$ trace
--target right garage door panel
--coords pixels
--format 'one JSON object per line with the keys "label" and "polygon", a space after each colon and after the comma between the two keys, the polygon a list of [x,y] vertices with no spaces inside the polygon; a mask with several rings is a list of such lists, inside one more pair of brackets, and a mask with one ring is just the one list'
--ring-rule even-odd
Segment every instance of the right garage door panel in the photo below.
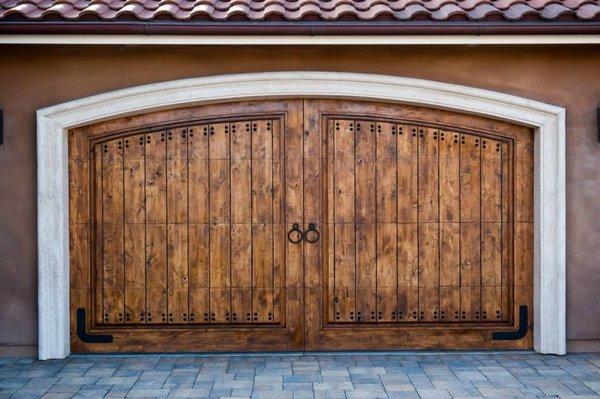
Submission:
{"label": "right garage door panel", "polygon": [[[322,195],[314,201],[323,203],[322,224],[324,234],[320,261],[323,293],[320,310],[320,327],[307,335],[307,349],[337,347],[341,349],[450,348],[529,347],[532,336],[513,341],[495,341],[490,338],[494,332],[518,329],[518,308],[525,304],[531,312],[531,213],[532,183],[531,134],[523,129],[514,131],[500,122],[484,123],[476,118],[452,119],[452,115],[437,115],[420,112],[423,121],[402,119],[407,110],[386,110],[389,106],[363,104],[360,108],[323,101],[305,108],[305,120],[315,119],[321,130],[322,148]],[[307,257],[307,274],[314,261]]]}

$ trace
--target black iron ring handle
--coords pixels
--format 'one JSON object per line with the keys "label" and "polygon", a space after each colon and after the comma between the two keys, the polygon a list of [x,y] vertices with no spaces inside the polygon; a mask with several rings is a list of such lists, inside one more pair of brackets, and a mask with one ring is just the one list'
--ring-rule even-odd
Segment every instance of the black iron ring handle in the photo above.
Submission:
{"label": "black iron ring handle", "polygon": [[[299,229],[299,225],[298,223],[294,223],[291,230],[288,233],[288,240],[292,243],[296,244],[301,242],[304,238],[304,233]],[[293,239],[293,233],[296,233],[294,232],[299,233],[298,239],[296,240]]]}
{"label": "black iron ring handle", "polygon": [[[304,234],[304,236],[307,242],[312,243],[316,243],[320,238],[320,234],[315,223],[309,223],[308,229]],[[309,233],[316,233],[312,235],[315,236],[313,239],[309,238]]]}

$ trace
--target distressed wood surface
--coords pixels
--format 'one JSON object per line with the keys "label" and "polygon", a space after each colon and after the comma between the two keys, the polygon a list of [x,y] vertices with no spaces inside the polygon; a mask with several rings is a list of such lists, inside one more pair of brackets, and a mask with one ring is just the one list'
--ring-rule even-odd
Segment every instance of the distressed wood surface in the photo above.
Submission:
{"label": "distressed wood surface", "polygon": [[[530,348],[531,334],[518,341],[491,341],[492,331],[516,329],[517,309],[523,303],[531,307],[533,258],[533,144],[531,130],[498,121],[411,106],[331,100],[290,100],[277,102],[265,101],[203,106],[130,117],[72,130],[69,135],[71,308],[90,308],[89,330],[108,331],[116,337],[113,345],[85,344],[72,335],[74,351],[239,350],[447,348]],[[312,224],[320,236],[316,242],[291,243],[286,236],[295,222],[305,234]]]}

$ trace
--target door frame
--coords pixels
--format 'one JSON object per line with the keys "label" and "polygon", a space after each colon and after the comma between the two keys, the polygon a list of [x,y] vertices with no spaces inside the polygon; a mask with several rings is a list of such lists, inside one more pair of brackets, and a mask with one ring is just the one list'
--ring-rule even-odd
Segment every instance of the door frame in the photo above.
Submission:
{"label": "door frame", "polygon": [[409,104],[449,110],[512,122],[534,129],[534,346],[538,353],[566,354],[566,197],[565,193],[566,125],[564,108],[498,92],[426,80],[383,75],[334,72],[296,71],[223,75],[170,81],[118,90],[71,101],[37,110],[38,293],[38,355],[40,359],[65,358],[70,352],[69,309],[69,228],[68,129],[129,115],[186,106],[254,99],[293,98],[301,97],[351,99]]}

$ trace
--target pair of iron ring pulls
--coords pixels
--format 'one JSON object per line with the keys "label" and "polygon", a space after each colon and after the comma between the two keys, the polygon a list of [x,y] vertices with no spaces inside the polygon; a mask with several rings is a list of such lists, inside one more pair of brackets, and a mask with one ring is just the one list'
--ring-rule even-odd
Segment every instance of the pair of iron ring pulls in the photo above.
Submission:
{"label": "pair of iron ring pulls", "polygon": [[304,240],[309,243],[315,243],[319,240],[320,236],[316,223],[309,223],[308,228],[304,233],[300,228],[298,223],[294,223],[291,230],[288,233],[288,240],[292,243],[297,244]]}

